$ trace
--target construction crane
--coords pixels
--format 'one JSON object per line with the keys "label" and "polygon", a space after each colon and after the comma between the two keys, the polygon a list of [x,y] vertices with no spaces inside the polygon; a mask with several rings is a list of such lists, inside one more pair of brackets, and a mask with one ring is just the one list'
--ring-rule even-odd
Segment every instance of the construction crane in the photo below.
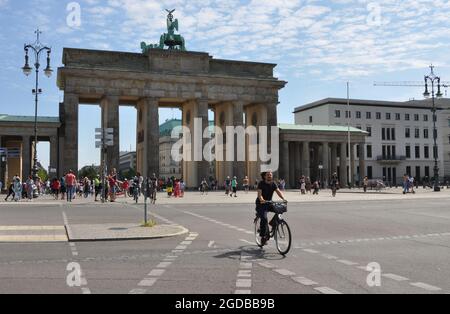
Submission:
{"label": "construction crane", "polygon": [[[379,87],[423,87],[425,86],[425,82],[413,81],[401,81],[397,82],[374,82],[374,86]],[[440,86],[444,88],[445,90],[445,96],[447,96],[448,89],[450,86],[450,82],[448,81],[446,82],[440,82]],[[431,72],[431,74],[434,75],[434,66],[432,65],[430,66]]]}

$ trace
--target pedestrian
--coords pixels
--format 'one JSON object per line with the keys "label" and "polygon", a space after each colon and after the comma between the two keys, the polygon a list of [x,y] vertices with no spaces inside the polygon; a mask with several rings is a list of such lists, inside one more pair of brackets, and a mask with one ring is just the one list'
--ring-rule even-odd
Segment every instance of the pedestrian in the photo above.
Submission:
{"label": "pedestrian", "polygon": [[76,188],[77,180],[72,170],[71,169],[67,175],[66,175],[65,179],[65,183],[67,190],[67,202],[72,202],[75,197]]}
{"label": "pedestrian", "polygon": [[32,201],[33,200],[34,182],[32,176],[30,175],[27,180],[26,183],[26,189],[27,197],[28,201]]}
{"label": "pedestrian", "polygon": [[17,202],[22,198],[22,193],[23,187],[22,189],[22,184],[21,180],[19,176],[15,176],[14,183],[13,192],[14,190],[14,201]]}
{"label": "pedestrian", "polygon": [[14,193],[14,184],[15,180],[14,178],[16,177],[14,177],[12,183],[10,184],[8,189],[8,193],[5,199],[5,201],[8,201],[9,197],[12,196],[13,201],[15,196]]}
{"label": "pedestrian", "polygon": [[315,181],[313,184],[313,195],[319,195],[320,187],[320,185],[318,181]]}
{"label": "pedestrian", "polygon": [[183,198],[185,193],[186,186],[184,181],[182,178],[180,181],[180,197]]}
{"label": "pedestrian", "polygon": [[339,188],[339,183],[337,173],[334,173],[332,176],[330,183],[330,185],[332,192],[332,196],[335,197],[336,197],[337,193],[337,191]]}
{"label": "pedestrian", "polygon": [[368,188],[369,182],[369,180],[367,176],[366,176],[363,181],[363,185],[364,193],[366,193]]}
{"label": "pedestrian", "polygon": [[403,194],[406,195],[408,193],[409,189],[409,178],[408,174],[405,174],[403,177]]}
{"label": "pedestrian", "polygon": [[312,190],[312,183],[310,177],[306,177],[305,183],[306,189],[306,193],[307,193],[311,194]]}
{"label": "pedestrian", "polygon": [[200,186],[201,191],[202,195],[208,194],[208,190],[209,186],[206,180],[206,178],[204,178],[201,183]]}
{"label": "pedestrian", "polygon": [[235,198],[237,198],[237,193],[238,183],[236,175],[231,182],[232,193],[231,193],[230,197],[233,197],[233,193]]}
{"label": "pedestrian", "polygon": [[248,176],[245,176],[245,177],[243,181],[243,188],[246,194],[248,194],[249,193],[250,183]]}
{"label": "pedestrian", "polygon": [[174,188],[174,196],[175,198],[179,198],[181,194],[181,187],[180,182],[177,178],[175,181]]}
{"label": "pedestrian", "polygon": [[59,193],[61,185],[60,186],[60,181],[56,178],[54,178],[51,184],[52,195],[53,194],[55,198],[55,200],[58,200],[59,198]]}
{"label": "pedestrian", "polygon": [[94,179],[94,186],[95,198],[95,202],[98,202],[98,196],[101,192],[101,186],[100,177],[98,174]]}
{"label": "pedestrian", "polygon": [[300,186],[301,194],[304,195],[306,194],[306,178],[303,176],[300,180]]}
{"label": "pedestrian", "polygon": [[228,176],[225,181],[224,184],[225,190],[225,194],[228,196],[230,194],[231,184],[231,178]]}
{"label": "pedestrian", "polygon": [[122,184],[122,190],[124,194],[124,197],[127,198],[127,195],[129,187],[129,182],[127,178],[125,178],[124,182]]}

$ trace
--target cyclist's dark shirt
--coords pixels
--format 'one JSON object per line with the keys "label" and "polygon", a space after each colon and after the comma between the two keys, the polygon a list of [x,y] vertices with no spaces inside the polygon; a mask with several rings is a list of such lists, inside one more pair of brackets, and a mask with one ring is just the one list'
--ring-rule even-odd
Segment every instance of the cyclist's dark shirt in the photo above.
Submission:
{"label": "cyclist's dark shirt", "polygon": [[[278,188],[277,184],[273,182],[271,183],[266,183],[265,181],[261,181],[258,185],[257,189],[262,191],[262,196],[265,201],[272,201],[273,195],[274,193]],[[256,202],[257,204],[261,204],[260,203],[259,197]]]}

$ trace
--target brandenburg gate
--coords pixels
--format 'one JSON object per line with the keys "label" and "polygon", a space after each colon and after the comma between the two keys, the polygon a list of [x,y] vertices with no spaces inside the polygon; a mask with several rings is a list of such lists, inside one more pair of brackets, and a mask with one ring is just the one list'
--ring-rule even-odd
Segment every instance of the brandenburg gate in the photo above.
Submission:
{"label": "brandenburg gate", "polygon": [[[168,23],[168,33],[161,36],[161,43],[169,44],[169,49],[142,44],[143,53],[133,53],[64,48],[62,62],[64,66],[58,69],[58,86],[64,93],[64,101],[60,106],[61,128],[60,137],[61,159],[59,173],[63,173],[71,169],[78,170],[78,128],[80,124],[78,110],[79,104],[89,104],[101,106],[102,127],[114,129],[114,146],[108,148],[106,162],[109,169],[119,167],[119,106],[134,106],[137,110],[137,170],[146,177],[159,172],[159,107],[179,108],[182,112],[183,125],[193,130],[194,119],[201,119],[204,130],[209,124],[209,109],[214,112],[216,125],[225,129],[226,126],[277,126],[277,107],[279,102],[278,93],[287,83],[274,77],[275,64],[247,62],[215,59],[207,53],[184,51],[173,46],[177,43],[170,25],[174,23],[169,14]],[[259,162],[233,162],[225,161],[216,163],[217,178],[219,182],[232,173],[241,181],[245,175],[255,181],[259,173]],[[196,187],[202,179],[208,177],[209,163],[204,161],[183,161],[183,175],[188,187]],[[184,41],[180,47],[184,48]]]}

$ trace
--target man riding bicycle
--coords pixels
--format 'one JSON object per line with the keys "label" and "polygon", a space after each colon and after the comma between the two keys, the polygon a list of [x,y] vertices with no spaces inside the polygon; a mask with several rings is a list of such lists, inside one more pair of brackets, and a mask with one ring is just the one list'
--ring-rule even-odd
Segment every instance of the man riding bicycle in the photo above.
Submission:
{"label": "man riding bicycle", "polygon": [[271,202],[273,197],[274,191],[283,201],[287,202],[283,194],[273,179],[273,175],[272,171],[270,171],[261,173],[262,181],[258,185],[257,189],[258,197],[256,201],[256,209],[257,213],[261,220],[260,230],[261,242],[262,246],[266,245],[269,239],[268,220],[268,212],[270,212],[272,208],[270,204],[267,204],[267,202]]}

